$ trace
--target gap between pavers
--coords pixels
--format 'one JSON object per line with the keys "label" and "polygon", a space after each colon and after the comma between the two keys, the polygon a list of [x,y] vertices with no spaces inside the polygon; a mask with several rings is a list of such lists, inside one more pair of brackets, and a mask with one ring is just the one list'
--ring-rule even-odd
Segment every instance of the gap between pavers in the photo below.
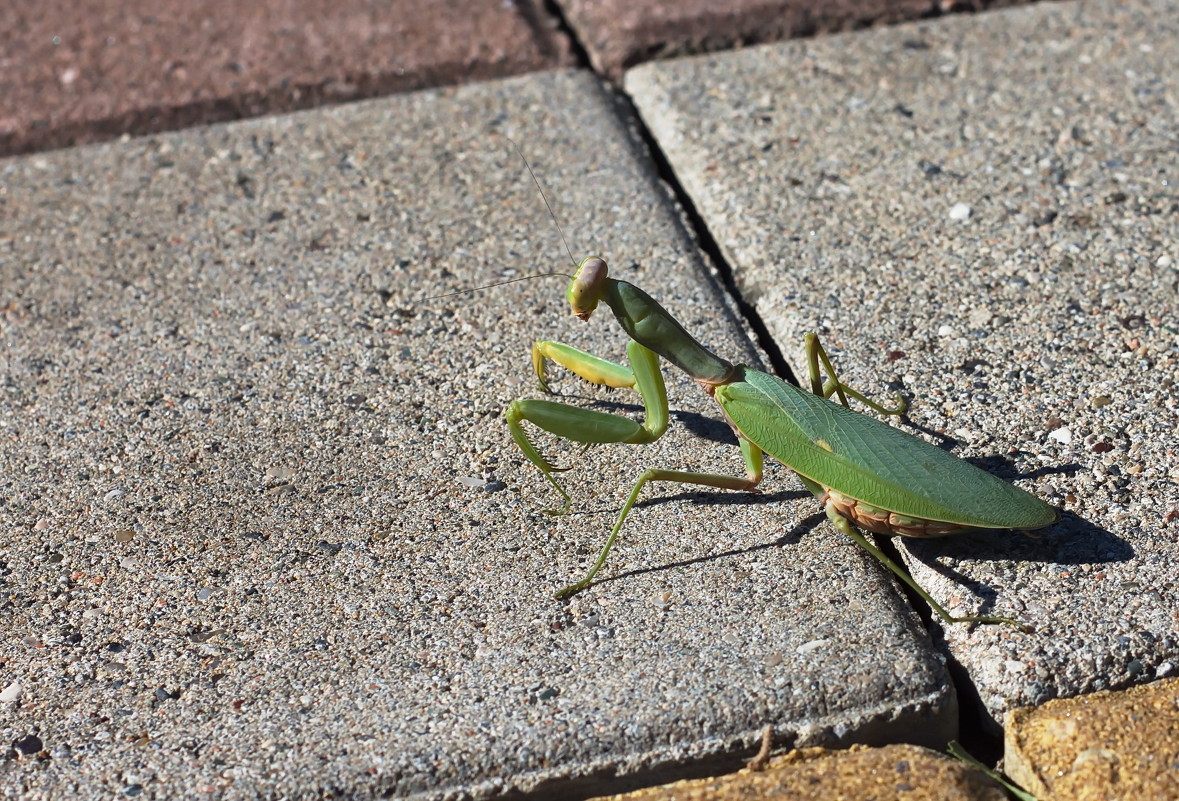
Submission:
{"label": "gap between pavers", "polygon": [[627,73],[625,87],[732,268],[738,287],[797,365],[803,330],[821,331],[845,380],[872,393],[900,388],[913,399],[910,415],[917,431],[1063,507],[1061,523],[1032,537],[1010,532],[902,542],[913,577],[955,612],[1015,614],[1036,631],[953,625],[945,633],[948,650],[996,720],[1009,708],[1170,675],[1179,657],[1179,590],[1175,582],[1179,464],[1174,447],[1179,218],[1175,150],[1179,5],[1156,1],[1049,4],[969,18],[954,18],[646,66]]}
{"label": "gap between pavers", "polygon": [[[617,105],[590,75],[564,72],[1,161],[0,332],[5,345],[0,382],[0,550],[6,630],[0,686],[22,685],[17,699],[0,706],[4,737],[23,744],[0,784],[32,798],[69,786],[73,797],[217,795],[226,798],[339,794],[346,796],[605,792],[697,765],[715,770],[749,757],[768,722],[783,745],[908,741],[938,746],[956,730],[956,702],[944,666],[903,598],[857,549],[820,523],[818,505],[782,470],[771,469],[761,497],[660,486],[645,495],[598,585],[565,604],[550,594],[588,568],[640,466],[739,472],[739,452],[705,396],[684,376],[670,375],[673,431],[651,447],[561,451],[577,510],[564,518],[540,515],[558,499],[511,444],[501,413],[513,397],[536,394],[527,351],[535,337],[553,337],[620,359],[624,340],[605,310],[587,326],[569,317],[562,279],[547,278],[434,301],[424,297],[531,273],[571,269],[549,216],[505,134],[527,151],[578,254],[601,253],[620,275],[651,289],[702,340],[733,359],[755,358]],[[572,401],[637,414],[636,398],[558,377],[553,385]]]}

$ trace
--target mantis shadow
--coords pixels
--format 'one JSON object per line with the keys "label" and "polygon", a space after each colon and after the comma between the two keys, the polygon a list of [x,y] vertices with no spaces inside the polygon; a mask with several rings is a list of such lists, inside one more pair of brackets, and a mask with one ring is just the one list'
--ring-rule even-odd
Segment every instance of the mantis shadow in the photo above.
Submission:
{"label": "mantis shadow", "polygon": [[795,499],[814,497],[804,490],[786,490],[770,493],[764,493],[758,490],[750,491],[731,491],[702,489],[655,497],[636,502],[635,507],[652,507],[676,501],[690,501],[697,504],[712,506],[724,506],[766,504]]}
{"label": "mantis shadow", "polygon": [[[982,601],[976,615],[993,613],[999,595],[992,586],[943,563],[943,557],[965,560],[1005,560],[1073,565],[1082,564],[1102,564],[1128,561],[1136,555],[1131,545],[1120,537],[1066,511],[1058,523],[1041,533],[1032,534],[1016,531],[982,531],[929,539],[906,538],[906,548],[912,557],[957,585],[969,591]],[[817,511],[796,523],[782,536],[760,544],[627,571],[604,578],[594,583],[604,583],[624,578],[743,556],[798,543],[826,519],[824,511]],[[725,505],[775,502],[810,497],[809,493],[799,490],[785,490],[751,498],[749,493],[722,494],[704,491],[692,491],[660,496],[636,505],[654,506],[680,500]],[[878,538],[878,542],[900,563],[894,540]]]}
{"label": "mantis shadow", "polygon": [[906,540],[906,548],[912,557],[942,576],[967,589],[983,600],[978,614],[989,614],[993,609],[998,595],[992,587],[943,563],[941,557],[968,560],[1004,560],[1072,565],[1123,562],[1134,558],[1135,552],[1129,543],[1114,534],[1066,511],[1058,523],[1043,532],[1032,533],[1016,531],[980,531],[940,538]]}
{"label": "mantis shadow", "polygon": [[699,438],[723,445],[728,445],[735,448],[739,446],[736,436],[728,425],[717,419],[697,413],[678,411],[672,411],[672,417],[693,435]]}
{"label": "mantis shadow", "polygon": [[1061,475],[1072,476],[1082,468],[1076,463],[1054,466],[1044,466],[1028,472],[1020,472],[1015,469],[1012,462],[1008,459],[998,455],[965,458],[965,461],[1010,483],[1023,479],[1029,479],[1053,475]]}
{"label": "mantis shadow", "polygon": [[771,541],[743,548],[728,550],[643,568],[638,568],[611,575],[603,579],[595,580],[594,584],[602,584],[635,576],[665,571],[754,553],[784,546],[798,544],[804,536],[826,519],[825,513],[820,512],[809,516],[791,527],[785,534]]}
{"label": "mantis shadow", "polygon": [[[737,439],[728,425],[718,419],[700,413],[677,410],[670,410],[671,419],[686,429],[694,436],[713,443],[738,447]],[[565,399],[584,401],[587,408],[642,418],[644,410],[643,405],[572,394],[554,393]]]}
{"label": "mantis shadow", "polygon": [[1124,562],[1136,556],[1132,546],[1120,537],[1066,511],[1059,522],[1046,529],[1031,533],[1016,531],[979,531],[939,538],[906,540],[907,550],[915,557],[935,570],[950,575],[951,571],[933,560],[940,556],[956,559],[993,559],[1073,565]]}
{"label": "mantis shadow", "polygon": [[[913,557],[935,571],[978,595],[989,609],[997,595],[989,586],[942,563],[940,557],[980,560],[1004,560],[1065,564],[1101,564],[1127,561],[1136,555],[1129,542],[1066,511],[1058,523],[1043,531],[1032,534],[1015,531],[984,531],[927,539],[906,539],[906,548]],[[645,507],[686,500],[698,503],[725,505],[774,502],[810,496],[803,490],[787,490],[751,497],[749,493],[727,493],[693,489],[673,494],[664,494],[637,502],[637,506]],[[824,512],[817,512],[791,528],[788,533],[768,543],[619,574],[601,581],[720,559],[799,542],[803,535],[825,519]],[[1011,460],[999,455],[965,459],[969,463],[1006,481],[1054,475],[1072,475],[1082,468],[1075,463],[1041,467],[1025,474],[1018,471]],[[671,416],[695,436],[714,443],[736,447],[738,441],[729,426],[717,419],[694,412],[673,411]],[[642,415],[642,405],[580,396],[568,396],[582,398],[588,405],[611,411]],[[905,418],[906,425],[933,437],[942,449],[949,450],[962,443],[957,438],[920,426]]]}
{"label": "mantis shadow", "polygon": [[[1033,478],[1038,476],[1059,474],[1072,475],[1081,469],[1080,465],[1073,463],[1052,467],[1043,467],[1028,473],[1020,473],[1014,470],[1011,459],[995,454],[990,456],[974,457],[958,457],[977,467],[1009,482],[1022,478]],[[919,424],[907,417],[903,417],[904,426],[920,432],[936,440],[935,446],[950,453],[957,447],[963,444],[962,440]]]}

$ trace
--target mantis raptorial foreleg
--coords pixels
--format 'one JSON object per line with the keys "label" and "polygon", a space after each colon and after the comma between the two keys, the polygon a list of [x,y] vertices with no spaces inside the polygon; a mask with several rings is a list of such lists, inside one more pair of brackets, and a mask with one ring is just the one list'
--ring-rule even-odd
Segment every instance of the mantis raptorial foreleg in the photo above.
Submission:
{"label": "mantis raptorial foreleg", "polygon": [[532,349],[532,363],[540,388],[547,393],[551,393],[547,378],[547,362],[551,360],[593,384],[609,386],[615,388],[635,388],[637,381],[635,373],[629,368],[574,347],[553,341],[536,341]]}
{"label": "mantis raptorial foreleg", "polygon": [[[546,361],[552,360],[584,379],[596,384],[633,388],[640,396],[645,406],[645,422],[641,424],[627,417],[590,410],[545,400],[518,400],[509,405],[506,415],[512,436],[527,458],[538,467],[563,498],[563,507],[547,513],[556,514],[567,512],[572,499],[552,474],[561,470],[544,457],[529,437],[522,424],[527,421],[558,437],[585,444],[617,443],[646,444],[657,440],[666,431],[669,415],[666,389],[656,354],[633,340],[627,345],[629,368],[561,343],[545,341],[537,342],[532,349],[533,366],[542,387],[547,390]],[[604,563],[643,487],[650,481],[666,481],[733,490],[752,490],[762,480],[763,452],[747,440],[741,438],[740,443],[746,467],[745,477],[671,470],[650,469],[640,475],[618,515],[613,528],[595,563],[583,579],[557,593],[557,597],[566,597],[586,587]]]}
{"label": "mantis raptorial foreleg", "polygon": [[532,349],[532,362],[541,386],[547,390],[545,363],[549,358],[590,382],[635,389],[643,401],[645,409],[645,422],[641,424],[627,417],[590,410],[550,401],[523,399],[512,402],[506,412],[510,433],[527,458],[538,467],[563,498],[563,507],[546,511],[550,514],[561,514],[568,511],[572,499],[552,474],[563,471],[542,455],[523,427],[522,422],[526,420],[558,437],[587,445],[613,443],[642,444],[656,441],[666,430],[669,416],[665,383],[655,354],[637,342],[631,341],[627,347],[630,368],[600,358],[570,346],[552,342],[537,342]]}

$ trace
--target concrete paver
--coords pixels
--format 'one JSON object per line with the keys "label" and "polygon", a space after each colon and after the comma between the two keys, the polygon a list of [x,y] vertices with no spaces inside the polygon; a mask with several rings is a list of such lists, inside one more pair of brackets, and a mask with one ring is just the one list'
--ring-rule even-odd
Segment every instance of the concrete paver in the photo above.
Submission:
{"label": "concrete paver", "polygon": [[1003,801],[1008,798],[1001,786],[980,770],[948,756],[925,748],[902,744],[875,748],[856,746],[838,751],[815,748],[801,749],[771,760],[764,770],[743,770],[738,773],[713,778],[685,780],[615,796],[600,801],[727,801],[731,799],[778,799],[790,801],[821,798],[920,801]]}
{"label": "concrete paver", "polygon": [[743,0],[721,4],[704,0],[685,0],[678,2],[655,0],[601,2],[597,0],[558,0],[596,70],[614,78],[619,78],[625,69],[652,58],[721,49],[742,44],[771,41],[823,31],[852,28],[874,22],[885,23],[917,18],[929,12],[931,5],[923,0],[849,0],[842,2],[815,3],[804,0],[778,0],[769,3],[759,0]]}
{"label": "concrete paver", "polygon": [[[567,265],[557,234],[504,133],[526,148],[578,253],[596,251],[611,259],[616,273],[653,290],[701,340],[734,359],[755,358],[610,96],[587,74],[542,75],[0,161],[0,562],[0,613],[10,624],[0,660],[0,730],[8,761],[0,785],[5,796],[271,797],[606,792],[692,762],[719,768],[755,752],[761,727],[774,723],[782,746],[906,740],[938,745],[955,731],[956,703],[942,664],[906,602],[853,545],[822,526],[813,500],[787,481],[754,499],[659,487],[636,510],[601,582],[566,604],[550,593],[587,569],[640,466],[740,471],[738,451],[701,392],[683,376],[671,376],[673,432],[644,449],[595,449],[568,475],[576,513],[551,519],[552,492],[512,446],[500,414],[512,397],[535,393],[527,351],[543,335],[621,358],[624,339],[606,316],[581,325],[563,307],[563,280],[548,278],[430,302],[426,296]],[[637,412],[632,398],[559,379],[554,385],[574,399]]]}
{"label": "concrete paver", "polygon": [[143,133],[352,100],[358,98],[569,65],[569,45],[552,16],[531,0],[505,3],[494,0],[397,0],[378,3],[368,0],[264,0],[245,4],[228,0],[208,0],[198,3],[151,0],[90,0],[83,4],[53,0],[10,0],[0,7],[0,156],[112,138],[125,133]]}
{"label": "concrete paver", "polygon": [[951,655],[996,720],[1010,707],[1171,675],[1179,658],[1179,592],[1174,581],[1179,471],[1173,435],[1179,423],[1175,401],[1179,211],[1174,155],[1179,8],[1171,1],[1095,2],[1050,4],[648,65],[629,72],[624,84],[736,273],[736,282],[797,366],[803,330],[820,330],[846,380],[873,393],[900,388],[912,397],[914,426],[1065,509],[1062,523],[1031,538],[1016,531],[901,543],[914,577],[952,610],[1013,613],[1035,628],[1030,635],[995,627],[950,626],[944,636]]}
{"label": "concrete paver", "polygon": [[1172,678],[1118,692],[1099,692],[1076,698],[1052,700],[1039,707],[1011,710],[1005,720],[1004,770],[1040,801],[1084,801],[1113,798],[1149,799],[1163,801],[1179,797],[1179,679]]}

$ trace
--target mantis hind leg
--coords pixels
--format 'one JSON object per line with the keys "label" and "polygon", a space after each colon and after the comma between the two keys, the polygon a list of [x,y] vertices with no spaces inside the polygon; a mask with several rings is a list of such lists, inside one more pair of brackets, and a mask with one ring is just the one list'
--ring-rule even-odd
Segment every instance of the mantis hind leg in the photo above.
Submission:
{"label": "mantis hind leg", "polygon": [[[890,408],[870,399],[863,394],[842,383],[838,378],[827,353],[815,333],[807,333],[804,339],[812,393],[830,399],[833,394],[837,395],[841,404],[849,408],[848,396],[852,397],[881,414],[888,415],[903,415],[907,409],[907,402],[898,392],[895,397],[897,405]],[[820,372],[820,362],[827,373],[829,379],[823,383]]]}
{"label": "mantis hind leg", "polygon": [[975,622],[982,623],[1005,623],[1026,630],[1026,626],[1013,618],[1002,616],[953,616],[926,591],[907,573],[863,534],[856,530],[852,524],[830,505],[826,505],[825,510],[829,519],[837,529],[852,539],[861,547],[886,567],[899,579],[919,595],[941,619],[947,623]]}
{"label": "mantis hind leg", "polygon": [[739,441],[746,467],[746,476],[739,477],[717,474],[655,469],[646,470],[637,480],[618,516],[606,542],[593,565],[582,579],[560,590],[555,597],[561,599],[569,597],[587,587],[602,567],[616,541],[626,519],[636,502],[643,487],[650,481],[667,481],[699,485],[724,489],[749,491],[754,489],[761,481],[763,466],[763,453],[756,445],[741,437]]}

